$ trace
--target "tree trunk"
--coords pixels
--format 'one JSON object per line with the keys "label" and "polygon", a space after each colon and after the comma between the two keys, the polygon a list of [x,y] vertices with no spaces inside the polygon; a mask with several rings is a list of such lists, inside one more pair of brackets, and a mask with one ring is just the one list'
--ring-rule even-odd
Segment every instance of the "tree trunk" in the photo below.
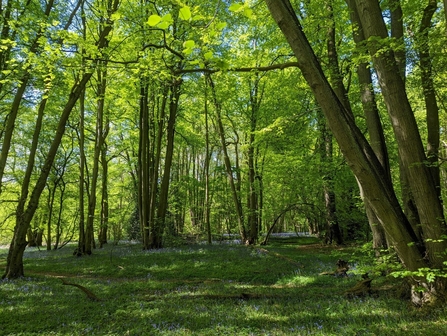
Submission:
{"label": "tree trunk", "polygon": [[[2,278],[6,278],[10,279],[24,276],[23,263],[23,254],[27,244],[26,239],[26,234],[36,210],[38,206],[39,200],[49,175],[58,149],[66,128],[66,124],[73,108],[91,77],[93,73],[85,73],[80,80],[75,83],[71,91],[67,102],[62,110],[61,114],[55,134],[48,151],[39,176],[32,192],[25,211],[17,211],[13,238],[9,250],[5,272]],[[96,44],[99,50],[105,46],[107,38],[112,29],[113,25],[111,24],[104,27]],[[110,11],[110,15],[114,13],[118,8],[119,0],[114,0]],[[28,170],[34,167],[27,167]]]}
{"label": "tree trunk", "polygon": [[[333,168],[333,138],[332,134],[327,128],[325,119],[320,121],[321,143],[321,157],[323,164],[323,189],[326,213],[326,235],[325,239],[327,244],[332,244],[334,240],[339,245],[343,243],[343,239],[339,225],[336,210],[336,197],[334,185]],[[350,103],[348,97],[343,81],[343,77],[340,71],[336,46],[336,36],[335,23],[332,4],[332,0],[329,0],[326,6],[328,10],[327,53],[328,57],[330,80],[332,86],[338,98],[343,105],[346,111],[352,114]]]}
{"label": "tree trunk", "polygon": [[92,253],[92,249],[94,245],[94,225],[96,205],[96,196],[99,172],[99,166],[101,153],[105,139],[104,123],[105,97],[107,81],[107,73],[106,68],[107,62],[103,63],[101,68],[97,72],[98,79],[97,90],[97,99],[95,141],[93,163],[93,167],[91,175],[91,179],[90,190],[88,200],[88,215],[86,224],[85,239],[85,245],[84,249],[85,253],[89,255]]}
{"label": "tree trunk", "polygon": [[[390,170],[389,159],[382,125],[377,105],[371,76],[371,72],[367,63],[360,63],[357,68],[357,72],[360,88],[361,100],[367,126],[370,144],[382,167],[390,184],[392,183]],[[388,246],[385,232],[379,220],[369,204],[364,201],[366,213],[371,230],[373,239],[373,247],[378,256],[381,250],[385,250]],[[353,27],[353,38],[359,51],[362,52],[362,45],[365,40],[360,20],[354,0],[346,0],[350,11],[350,16]],[[363,199],[363,191],[359,185],[362,198]]]}
{"label": "tree trunk", "polygon": [[[24,71],[19,81],[20,84],[16,91],[6,123],[3,137],[2,146],[0,152],[0,193],[1,195],[3,177],[10,148],[17,117],[25,91],[31,78],[32,68],[30,65],[24,67]],[[40,45],[40,39],[44,33],[42,24],[39,28],[29,48],[29,54],[35,54],[38,52]],[[46,3],[44,16],[48,18],[53,8],[54,0],[50,0]],[[8,29],[9,22],[5,24],[4,28]],[[7,33],[3,29],[2,34]],[[6,8],[10,8],[9,3]],[[10,15],[8,11],[5,14]]]}
{"label": "tree trunk", "polygon": [[[107,244],[108,230],[109,209],[108,186],[108,170],[107,149],[107,144],[104,139],[103,145],[101,149],[101,156],[102,178],[101,206],[101,219],[100,230],[98,240],[99,240],[100,248],[102,248],[104,244]],[[106,138],[108,134],[110,129],[108,116],[107,115],[104,129],[104,133],[103,137]]]}
{"label": "tree trunk", "polygon": [[166,219],[168,204],[168,196],[171,174],[172,161],[174,149],[175,126],[178,107],[178,103],[180,95],[180,91],[181,81],[176,81],[174,78],[174,82],[171,87],[169,110],[169,117],[167,127],[167,142],[166,151],[163,174],[160,190],[159,202],[155,220],[151,223],[150,236],[150,249],[158,248],[162,248],[163,244],[162,240]]}
{"label": "tree trunk", "polygon": [[[432,267],[442,268],[444,259],[442,255],[447,247],[447,242],[436,242],[445,232],[444,215],[442,205],[438,195],[437,188],[430,169],[426,164],[427,158],[422,143],[415,118],[406,94],[404,83],[400,75],[391,50],[384,50],[380,43],[374,42],[368,43],[368,48],[371,54],[393,128],[398,147],[399,156],[402,161],[402,167],[409,179],[409,186],[412,193],[420,220],[420,224],[424,240],[424,248]],[[386,28],[378,2],[374,0],[355,0],[360,16],[366,39],[374,35],[374,40],[387,38]]]}
{"label": "tree trunk", "polygon": [[385,174],[377,158],[361,132],[355,125],[351,114],[346,111],[329,84],[313,51],[303,32],[300,24],[288,0],[277,1],[266,0],[269,10],[291,46],[298,60],[298,65],[321,107],[330,126],[349,165],[365,191],[365,196],[384,225],[392,238],[398,253],[409,269],[416,270],[426,264],[420,259],[420,253],[416,246],[408,243],[413,241],[413,235],[393,190],[389,187],[389,183],[384,178]]}
{"label": "tree trunk", "polygon": [[249,108],[250,112],[250,129],[247,154],[248,158],[248,179],[249,183],[248,198],[248,224],[249,230],[248,243],[252,245],[257,243],[259,233],[258,210],[258,193],[259,189],[256,185],[257,179],[256,180],[257,173],[255,164],[256,160],[255,141],[255,135],[257,124],[259,111],[263,96],[264,89],[260,87],[260,78],[259,74],[256,74],[253,83],[250,83],[250,104]]}
{"label": "tree trunk", "polygon": [[212,93],[215,109],[217,126],[223,153],[226,172],[230,186],[233,201],[237,218],[239,231],[241,238],[242,243],[245,243],[247,241],[247,237],[244,222],[244,218],[240,196],[233,174],[233,172],[230,160],[228,153],[224,130],[221,115],[221,106],[217,98],[214,83],[210,75],[208,73],[208,81],[210,85]]}
{"label": "tree trunk", "polygon": [[150,194],[151,188],[149,184],[149,173],[150,169],[149,160],[149,122],[148,99],[148,85],[144,76],[140,80],[140,99],[139,136],[138,159],[138,206],[140,225],[144,250],[149,248],[149,240]]}
{"label": "tree trunk", "polygon": [[211,208],[210,199],[210,175],[209,171],[210,163],[210,151],[209,128],[209,124],[208,120],[209,116],[208,107],[208,89],[207,80],[205,77],[204,107],[205,121],[205,168],[204,166],[205,172],[204,171],[205,179],[205,197],[204,201],[205,209],[205,223],[207,234],[207,243],[212,245],[212,236],[210,218],[210,206]]}
{"label": "tree trunk", "polygon": [[[385,177],[386,175],[377,157],[359,129],[357,128],[351,115],[343,106],[330,86],[314,53],[288,0],[275,1],[271,0],[266,0],[269,10],[288,41],[298,60],[298,65],[322,109],[348,164],[362,187],[367,201],[373,209],[391,240],[397,253],[407,270],[414,271],[424,267],[437,267],[442,258],[431,260],[434,256],[430,250],[433,244],[428,244],[430,259],[424,259],[426,250],[417,244],[418,240],[402,210],[393,190]],[[410,167],[411,174],[420,173],[424,182],[428,176],[423,166],[410,156],[407,150],[401,148],[401,138],[402,134],[398,134],[399,153],[405,157],[405,163]],[[393,122],[402,121],[401,130],[409,133],[412,142],[416,142],[418,132],[411,123],[412,116],[393,115]],[[377,11],[377,8],[368,9],[358,6],[359,12],[363,15],[362,25],[365,30],[372,27],[371,10]],[[427,233],[432,234],[443,230],[438,218],[429,226],[425,222],[425,229],[434,228]],[[403,88],[392,81],[387,89],[393,88],[394,92],[387,92],[401,97],[399,92]],[[439,214],[438,201],[433,204],[423,204],[427,206],[434,206],[425,215],[426,219],[429,214]],[[394,73],[399,78],[392,80],[402,82],[393,58],[387,58],[387,65],[395,64]],[[414,147],[410,146],[407,148],[414,149],[419,155],[423,146],[419,143]],[[418,180],[417,185],[423,188],[418,193],[430,187]],[[380,81],[384,84],[383,72],[378,71]],[[379,7],[379,20],[383,23]],[[399,119],[406,116],[411,121]],[[356,0],[357,5],[364,1]],[[407,105],[402,100],[400,105]],[[366,37],[372,36],[371,31]],[[382,36],[376,32],[375,36]],[[376,23],[378,18],[374,16]],[[391,105],[388,100],[386,104]]]}
{"label": "tree trunk", "polygon": [[85,142],[85,127],[84,123],[85,111],[85,88],[81,93],[79,100],[79,128],[78,132],[79,150],[79,157],[80,155],[79,164],[79,200],[78,204],[79,210],[79,222],[78,229],[79,233],[78,242],[77,255],[81,255],[85,253],[85,210],[84,206],[85,196],[85,150],[84,146]]}
{"label": "tree trunk", "polygon": [[403,13],[402,8],[399,0],[390,0],[389,5],[391,17],[391,37],[395,38],[397,42],[398,46],[395,50],[394,55],[399,72],[399,73],[404,82],[405,81],[406,75],[406,53],[404,41],[404,36]]}
{"label": "tree trunk", "polygon": [[427,139],[427,157],[432,175],[435,184],[438,198],[441,198],[440,173],[438,159],[439,154],[440,136],[439,130],[440,126],[439,117],[439,110],[436,97],[435,87],[433,81],[432,63],[431,59],[429,43],[429,33],[432,23],[432,18],[437,8],[437,0],[428,0],[428,3],[424,10],[417,37],[417,43],[421,73],[421,80],[426,109],[426,118],[428,138]]}

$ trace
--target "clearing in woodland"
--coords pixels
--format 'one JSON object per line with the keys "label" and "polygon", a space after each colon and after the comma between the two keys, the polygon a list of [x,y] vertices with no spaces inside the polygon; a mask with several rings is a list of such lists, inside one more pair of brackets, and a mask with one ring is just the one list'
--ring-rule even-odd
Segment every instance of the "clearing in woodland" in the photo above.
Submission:
{"label": "clearing in woodland", "polygon": [[[26,251],[24,260],[26,277],[15,281],[3,280],[0,284],[0,335],[310,335],[447,335],[446,308],[414,308],[403,295],[406,291],[402,281],[370,272],[371,288],[358,296],[349,293],[362,279],[362,273],[369,268],[366,257],[355,247],[336,248],[319,245],[310,237],[275,239],[262,248],[228,244],[214,245],[190,245],[157,250],[141,251],[141,245],[126,244],[108,245],[85,257],[74,257],[69,247],[56,251],[40,251],[33,248]],[[337,263],[340,259],[349,262],[348,276],[322,275],[337,270]],[[4,267],[7,249],[0,249],[0,266]]]}

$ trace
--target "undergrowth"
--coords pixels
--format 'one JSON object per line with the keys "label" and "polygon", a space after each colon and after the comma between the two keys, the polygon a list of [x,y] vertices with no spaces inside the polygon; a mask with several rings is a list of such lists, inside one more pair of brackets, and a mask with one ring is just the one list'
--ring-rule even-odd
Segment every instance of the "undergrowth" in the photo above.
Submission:
{"label": "undergrowth", "polygon": [[[354,248],[333,248],[312,244],[304,238],[290,240],[272,241],[269,246],[252,248],[238,245],[193,245],[142,252],[141,246],[132,244],[110,245],[94,251],[93,255],[79,258],[73,256],[70,247],[57,251],[27,250],[24,258],[26,278],[13,281],[6,280],[0,281],[0,335],[310,335],[447,335],[446,308],[423,310],[413,308],[399,296],[399,284],[396,279],[377,276],[372,281],[373,292],[370,296],[350,298],[343,294],[361,278],[353,272],[347,279],[318,274],[336,269],[335,263],[340,258],[347,260],[355,270],[361,259]],[[80,285],[94,293],[101,301],[91,301],[80,288],[63,285],[61,280]],[[0,265],[4,266],[7,252],[4,248],[0,253]]]}

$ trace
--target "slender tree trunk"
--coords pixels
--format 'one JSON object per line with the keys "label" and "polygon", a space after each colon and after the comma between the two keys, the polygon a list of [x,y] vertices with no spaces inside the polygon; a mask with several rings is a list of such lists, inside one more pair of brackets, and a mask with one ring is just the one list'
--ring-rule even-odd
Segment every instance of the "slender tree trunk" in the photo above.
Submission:
{"label": "slender tree trunk", "polygon": [[167,140],[166,153],[164,165],[163,175],[160,188],[159,202],[155,221],[151,223],[150,238],[150,248],[162,248],[162,240],[166,219],[168,204],[168,196],[171,174],[172,161],[174,150],[174,146],[175,126],[178,107],[178,103],[180,95],[181,82],[175,80],[171,87],[169,110],[169,117],[167,127]]}
{"label": "slender tree trunk", "polygon": [[421,71],[421,80],[426,109],[426,118],[428,138],[427,139],[427,157],[432,175],[435,184],[438,197],[441,198],[440,173],[438,159],[439,155],[440,135],[439,130],[440,126],[439,117],[439,110],[436,97],[435,87],[433,81],[432,63],[431,59],[429,43],[429,33],[432,23],[432,18],[437,8],[437,0],[428,0],[428,3],[423,12],[423,16],[420,25],[416,43],[418,51]]}
{"label": "slender tree trunk", "polygon": [[[73,108],[91,77],[93,73],[85,73],[80,80],[75,83],[71,91],[67,102],[62,110],[56,131],[46,156],[38,178],[30,197],[29,201],[24,211],[17,211],[13,237],[8,254],[5,272],[2,278],[6,278],[10,279],[24,276],[23,261],[23,254],[27,244],[26,239],[26,234],[38,206],[39,200],[49,175],[58,149],[66,128],[66,124]],[[111,24],[104,27],[99,36],[96,46],[101,49],[105,46],[107,38],[112,29],[113,25]],[[119,0],[114,0],[110,11],[110,15],[114,13],[118,8]],[[26,168],[32,170],[34,166]]]}
{"label": "slender tree trunk", "polygon": [[139,129],[138,167],[138,204],[140,225],[143,243],[143,249],[149,249],[149,239],[150,195],[151,188],[149,185],[149,173],[150,169],[149,164],[149,122],[148,99],[148,85],[146,82],[146,78],[143,76],[140,80],[140,106]]}
{"label": "slender tree trunk", "polygon": [[53,249],[56,250],[59,248],[60,241],[62,233],[62,216],[65,197],[66,184],[64,180],[62,179],[61,178],[61,182],[59,185],[60,192],[59,199],[59,206],[56,224],[56,228],[55,232],[56,234],[55,239],[55,243]]}
{"label": "slender tree trunk", "polygon": [[[23,73],[19,81],[20,84],[16,91],[6,123],[0,154],[0,193],[1,195],[3,177],[14,131],[17,117],[24,95],[31,77],[32,68],[30,64],[26,64],[27,60],[24,60],[25,64]],[[33,40],[29,49],[29,54],[36,54],[39,49],[39,41],[43,34],[43,26],[40,26]],[[54,5],[54,0],[49,0],[46,5],[44,14],[48,18]],[[9,22],[3,27],[9,29]],[[9,3],[6,8],[10,10]],[[5,14],[10,15],[8,11]]]}
{"label": "slender tree trunk", "polygon": [[[371,72],[367,63],[360,63],[357,68],[357,72],[360,88],[361,100],[367,126],[370,143],[372,148],[385,172],[390,184],[392,184],[391,177],[388,153],[381,121],[377,105],[372,81]],[[364,202],[366,213],[371,230],[373,239],[373,247],[378,256],[381,250],[385,250],[388,246],[385,231],[376,215],[368,202]],[[347,0],[348,5],[350,12],[350,16],[353,27],[353,37],[359,51],[362,52],[362,45],[365,40],[360,20],[354,0]],[[364,193],[359,184],[362,200]]]}
{"label": "slender tree trunk", "polygon": [[204,166],[205,172],[204,171],[205,179],[205,201],[204,199],[205,205],[205,223],[207,234],[207,243],[212,245],[212,236],[210,218],[210,175],[209,171],[210,165],[210,151],[209,128],[209,124],[208,120],[209,116],[208,107],[208,87],[206,77],[205,79],[204,105],[205,123],[205,168]]}
{"label": "slender tree trunk", "polygon": [[230,160],[228,153],[224,129],[221,116],[221,106],[217,98],[214,83],[210,75],[208,75],[208,81],[210,85],[216,112],[216,120],[217,124],[218,132],[220,138],[226,171],[231,190],[232,197],[235,209],[238,222],[239,231],[241,238],[242,243],[245,243],[247,240],[247,236],[244,223],[244,218],[240,196],[240,192],[238,192],[238,188],[235,181]]}
{"label": "slender tree trunk", "polygon": [[404,36],[403,13],[402,8],[399,0],[390,0],[388,4],[390,9],[391,19],[391,37],[396,38],[398,47],[395,48],[394,55],[399,72],[401,77],[405,83],[406,75],[406,53],[404,41]]}
{"label": "slender tree trunk", "polygon": [[[101,220],[100,231],[98,239],[99,240],[100,248],[102,248],[104,244],[107,244],[108,230],[109,209],[108,184],[108,170],[107,149],[107,144],[105,140],[101,149],[101,157],[102,179],[101,206]],[[103,137],[106,138],[109,132],[109,119],[107,115],[104,129],[104,133]]]}
{"label": "slender tree trunk", "polygon": [[86,254],[90,255],[92,253],[92,249],[94,245],[94,225],[96,205],[96,198],[99,170],[99,166],[101,153],[105,139],[104,124],[105,97],[107,81],[107,73],[105,69],[106,63],[103,64],[104,68],[97,71],[98,80],[97,91],[97,107],[96,111],[97,115],[96,121],[95,140],[94,154],[93,161],[93,165],[88,203],[88,215],[86,224],[85,243],[84,249]]}
{"label": "slender tree trunk", "polygon": [[153,139],[153,146],[150,146],[150,165],[149,169],[150,183],[149,206],[150,211],[149,216],[149,225],[148,229],[149,237],[147,248],[148,249],[157,247],[152,247],[153,240],[152,233],[155,229],[157,217],[157,206],[159,203],[159,191],[161,186],[159,186],[159,176],[162,153],[162,145],[165,132],[164,130],[165,126],[166,111],[169,92],[169,86],[167,85],[162,88],[161,106],[158,101],[153,96],[153,110],[150,119],[150,123],[152,130],[151,139]]}
{"label": "slender tree trunk", "polygon": [[83,90],[80,96],[79,101],[79,108],[80,112],[79,119],[79,128],[78,133],[80,158],[79,161],[79,200],[78,204],[79,210],[79,229],[78,246],[76,255],[81,255],[85,253],[85,210],[84,206],[85,196],[85,150],[84,146],[85,142],[85,127],[84,123],[85,111],[85,90]]}
{"label": "slender tree trunk", "polygon": [[[327,244],[332,244],[334,240],[338,244],[342,244],[343,240],[336,211],[336,197],[334,185],[334,175],[332,171],[333,163],[333,137],[331,132],[327,128],[325,119],[320,122],[321,139],[322,143],[321,157],[323,162],[324,175],[323,182],[323,186],[326,214],[326,235],[325,239]],[[343,105],[346,111],[352,114],[350,103],[348,97],[343,81],[343,77],[340,71],[338,59],[338,54],[336,48],[336,36],[335,23],[332,4],[332,0],[329,0],[326,5],[328,12],[327,50],[329,67],[330,79],[331,84],[338,98]]]}
{"label": "slender tree trunk", "polygon": [[47,184],[48,190],[48,196],[47,205],[48,209],[47,226],[47,231],[46,248],[47,250],[51,250],[52,240],[52,229],[53,213],[55,196],[56,188],[56,183],[54,180],[52,188],[49,184]]}
{"label": "slender tree trunk", "polygon": [[249,230],[248,243],[252,245],[257,243],[259,232],[259,218],[258,220],[259,212],[258,204],[259,192],[259,186],[256,185],[257,179],[256,163],[255,134],[257,127],[258,117],[264,90],[260,85],[260,75],[256,73],[253,82],[250,81],[250,104],[249,108],[250,118],[250,132],[248,136],[248,147],[247,151],[248,161],[248,224]]}

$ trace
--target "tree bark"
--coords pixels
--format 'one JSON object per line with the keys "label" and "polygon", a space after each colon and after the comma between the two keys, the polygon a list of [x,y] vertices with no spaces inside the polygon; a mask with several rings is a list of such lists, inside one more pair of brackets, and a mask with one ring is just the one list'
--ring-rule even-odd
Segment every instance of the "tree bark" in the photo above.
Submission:
{"label": "tree bark", "polygon": [[248,199],[248,224],[249,230],[248,243],[252,245],[257,243],[259,232],[259,223],[258,219],[259,213],[258,203],[259,187],[256,185],[257,181],[256,161],[255,138],[255,134],[257,126],[258,116],[264,92],[263,87],[260,87],[260,77],[257,72],[253,82],[250,81],[250,104],[249,108],[250,118],[250,132],[248,136],[248,148],[247,152],[248,160],[248,178],[249,182]]}
{"label": "tree bark", "polygon": [[402,161],[402,168],[409,179],[409,186],[414,198],[416,208],[419,215],[422,232],[425,243],[417,242],[424,245],[430,264],[434,267],[443,268],[443,259],[442,254],[447,247],[447,242],[433,242],[446,233],[442,205],[438,195],[437,188],[430,169],[426,164],[427,160],[415,118],[406,94],[404,81],[400,75],[391,49],[384,50],[381,44],[388,36],[379,3],[375,0],[355,0],[365,34],[365,39],[374,38],[368,45],[378,77],[387,109],[390,117],[398,147],[399,156]]}
{"label": "tree bark", "polygon": [[162,239],[165,225],[168,205],[168,196],[171,174],[172,161],[174,150],[175,126],[180,94],[181,81],[173,80],[171,88],[169,110],[169,117],[167,127],[167,140],[166,153],[164,165],[162,181],[161,181],[159,201],[157,212],[155,220],[151,223],[150,238],[150,247],[151,249],[164,247]]}
{"label": "tree bark", "polygon": [[440,174],[438,158],[439,157],[440,131],[439,110],[436,97],[435,87],[433,82],[432,59],[430,54],[429,39],[429,32],[432,25],[432,18],[437,8],[437,0],[428,0],[428,3],[423,12],[423,16],[419,27],[419,31],[417,35],[416,41],[419,57],[421,73],[421,81],[423,90],[423,94],[426,108],[427,138],[427,157],[431,173],[435,184],[438,198],[441,198]]}
{"label": "tree bark", "polygon": [[141,233],[143,244],[143,249],[149,249],[149,244],[150,202],[150,193],[152,189],[149,184],[150,165],[149,160],[150,147],[149,138],[149,121],[148,98],[148,92],[149,88],[146,77],[142,76],[140,79],[140,104],[139,108],[140,112],[139,121],[139,135],[138,158],[138,209]]}
{"label": "tree bark", "polygon": [[92,254],[92,249],[94,245],[94,225],[97,195],[96,197],[98,181],[100,157],[105,138],[104,124],[105,97],[107,82],[107,73],[105,69],[106,63],[100,65],[105,67],[97,70],[98,79],[97,90],[96,126],[95,131],[95,141],[93,161],[93,166],[91,176],[90,190],[88,200],[88,213],[85,231],[85,240],[84,253],[89,255]]}
{"label": "tree bark", "polygon": [[[101,150],[101,159],[102,177],[101,200],[101,219],[100,230],[98,240],[101,248],[108,243],[108,233],[109,211],[109,204],[108,181],[108,166],[107,151],[108,147],[106,141],[104,140]],[[106,120],[104,128],[104,138],[106,139],[110,129],[110,124],[108,115],[106,116]]]}
{"label": "tree bark", "polygon": [[[377,107],[371,74],[368,63],[363,62],[358,65],[357,70],[357,74],[359,82],[362,106],[366,121],[370,144],[382,167],[390,184],[392,185],[388,152],[382,125],[380,118],[379,111]],[[380,250],[386,249],[388,246],[385,232],[379,220],[369,204],[364,201],[366,213],[373,237],[373,247],[377,255],[380,254]],[[362,52],[362,45],[365,39],[355,3],[355,0],[346,0],[350,13],[350,17],[353,27],[353,38],[359,51]],[[364,194],[359,185],[362,199]]]}
{"label": "tree bark", "polygon": [[395,48],[394,55],[398,69],[399,69],[399,73],[404,82],[406,77],[406,53],[404,41],[404,36],[403,13],[402,8],[399,0],[390,0],[389,5],[391,17],[391,37],[395,39],[397,43],[398,48]]}
{"label": "tree bark", "polygon": [[303,75],[312,90],[317,101],[324,113],[330,127],[350,167],[365,191],[365,197],[369,202],[392,240],[398,254],[408,269],[415,270],[426,265],[416,245],[407,243],[413,242],[415,237],[393,191],[385,177],[384,171],[372,149],[361,132],[355,124],[351,114],[345,109],[330,86],[314,53],[288,0],[275,1],[271,0],[266,0],[270,12],[285,36],[296,56]]}
{"label": "tree bark", "polygon": [[208,89],[207,80],[205,77],[204,105],[205,123],[205,165],[204,169],[205,181],[205,197],[204,201],[205,211],[205,216],[204,216],[207,233],[207,243],[212,245],[212,236],[210,218],[210,210],[211,206],[210,197],[210,175],[209,171],[210,163],[210,151],[209,128],[209,124],[208,117],[209,119],[208,102]]}

